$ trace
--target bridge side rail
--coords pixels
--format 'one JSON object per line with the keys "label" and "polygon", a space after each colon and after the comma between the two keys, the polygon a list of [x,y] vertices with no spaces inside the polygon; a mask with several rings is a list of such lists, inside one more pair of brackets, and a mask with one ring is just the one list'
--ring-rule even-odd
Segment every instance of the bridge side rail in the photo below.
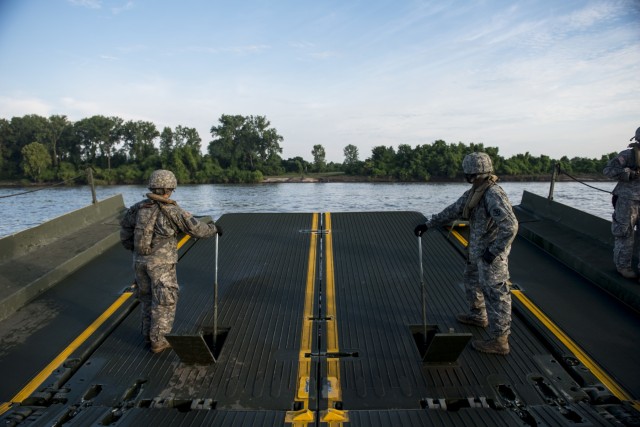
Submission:
{"label": "bridge side rail", "polygon": [[118,221],[125,209],[123,198],[121,194],[66,214],[35,227],[0,239],[0,320],[4,319],[45,291],[54,286],[61,280],[77,270],[119,242],[119,230]]}
{"label": "bridge side rail", "polygon": [[613,262],[613,238],[611,232],[611,222],[576,209],[525,191],[520,205],[514,207],[519,223],[519,235],[535,244],[578,273],[627,304],[635,310],[640,312],[640,288],[637,281],[622,278],[617,272]]}

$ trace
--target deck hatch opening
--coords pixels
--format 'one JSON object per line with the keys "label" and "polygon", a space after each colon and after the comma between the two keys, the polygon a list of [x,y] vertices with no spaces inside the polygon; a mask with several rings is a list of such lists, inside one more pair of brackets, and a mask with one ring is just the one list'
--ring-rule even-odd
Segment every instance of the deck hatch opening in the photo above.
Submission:
{"label": "deck hatch opening", "polygon": [[213,328],[204,328],[200,333],[189,335],[170,334],[165,336],[180,359],[184,364],[205,365],[216,363],[220,355],[229,332],[231,328],[217,327],[216,343],[214,346],[214,333]]}
{"label": "deck hatch opening", "polygon": [[424,335],[425,325],[410,325],[409,328],[422,360],[424,364],[431,365],[451,365],[456,363],[459,357],[466,347],[472,336],[470,333],[460,333],[452,332],[442,333],[437,325],[426,325],[427,336]]}

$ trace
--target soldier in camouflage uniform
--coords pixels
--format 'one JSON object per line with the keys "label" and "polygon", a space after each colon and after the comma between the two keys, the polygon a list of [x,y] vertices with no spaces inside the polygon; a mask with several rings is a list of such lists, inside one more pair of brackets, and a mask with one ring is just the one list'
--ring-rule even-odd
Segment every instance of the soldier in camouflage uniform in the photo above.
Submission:
{"label": "soldier in camouflage uniform", "polygon": [[632,265],[635,229],[640,218],[640,127],[631,139],[637,141],[629,144],[629,148],[622,151],[615,157],[610,159],[603,171],[605,175],[618,181],[613,191],[613,201],[614,210],[612,221],[612,233],[614,237],[614,262],[618,272],[625,278],[634,279],[638,278],[638,274],[634,271]]}
{"label": "soldier in camouflage uniform", "polygon": [[207,238],[222,234],[221,227],[212,223],[207,224],[198,220],[181,208],[169,197],[178,184],[173,172],[165,170],[155,170],[150,177],[149,186],[151,193],[147,193],[147,199],[139,202],[130,207],[121,221],[120,239],[126,249],[133,251],[133,260],[136,282],[136,295],[142,305],[142,332],[146,341],[150,344],[152,352],[158,353],[171,346],[163,336],[171,331],[174,319],[179,290],[176,273],[176,265],[178,260],[177,247],[177,237],[179,233],[186,233],[197,238]]}
{"label": "soldier in camouflage uniform", "polygon": [[508,256],[519,225],[504,190],[495,182],[499,179],[493,173],[491,158],[484,152],[468,154],[463,160],[463,169],[467,180],[473,187],[467,191],[455,202],[439,213],[433,215],[427,222],[416,227],[414,233],[419,237],[431,227],[446,225],[455,220],[468,220],[470,228],[467,263],[463,277],[470,312],[456,315],[459,322],[485,328],[489,326],[490,340],[476,340],[472,342],[473,348],[482,352],[506,355],[509,351],[508,337],[511,323],[511,296],[509,286]]}

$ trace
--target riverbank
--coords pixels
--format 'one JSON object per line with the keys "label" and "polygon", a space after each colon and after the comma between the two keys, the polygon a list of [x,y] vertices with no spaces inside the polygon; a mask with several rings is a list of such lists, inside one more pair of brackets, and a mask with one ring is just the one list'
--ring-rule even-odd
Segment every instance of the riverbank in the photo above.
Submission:
{"label": "riverbank", "polygon": [[[390,183],[413,182],[446,183],[460,183],[465,182],[463,178],[453,179],[449,178],[433,177],[428,181],[402,180],[392,177],[383,177],[361,176],[341,174],[310,174],[308,175],[282,176],[268,176],[263,179],[262,183],[311,183],[325,182],[346,183]],[[501,182],[551,182],[552,174],[546,174],[544,175],[498,175]],[[577,180],[587,182],[603,182],[610,181],[610,179],[600,174],[580,175],[573,178],[561,173],[556,179],[557,182],[569,182]]]}
{"label": "riverbank", "polygon": [[[392,177],[349,175],[339,172],[337,173],[320,173],[300,175],[289,175],[267,176],[257,184],[290,183],[326,183],[330,182],[337,183],[404,183],[408,182],[437,183],[465,183],[463,177],[455,179],[438,177],[433,177],[428,181],[402,180]],[[551,182],[552,174],[545,174],[543,175],[499,175],[500,182]],[[586,174],[570,177],[564,174],[560,174],[556,179],[557,182],[569,182],[577,180],[583,182],[606,182],[611,180],[601,174]],[[0,188],[23,188],[28,187],[30,188],[49,187],[60,184],[58,183],[35,183],[24,180],[12,181],[9,180],[5,181],[0,181]],[[144,185],[144,183],[134,184],[110,184],[98,183],[98,185],[116,186],[125,185]],[[65,186],[83,186],[87,184],[65,184]]]}

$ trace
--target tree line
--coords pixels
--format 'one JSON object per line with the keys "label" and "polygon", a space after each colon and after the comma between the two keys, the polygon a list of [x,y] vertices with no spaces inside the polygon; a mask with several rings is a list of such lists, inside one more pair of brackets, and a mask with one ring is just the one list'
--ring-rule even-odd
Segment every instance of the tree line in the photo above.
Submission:
{"label": "tree line", "polygon": [[367,158],[360,160],[358,148],[352,144],[344,146],[344,159],[342,163],[327,162],[325,150],[321,144],[312,146],[310,162],[301,157],[281,158],[283,138],[264,116],[222,115],[210,129],[211,138],[203,154],[202,140],[196,129],[184,126],[158,128],[154,123],[146,121],[126,121],[121,118],[96,115],[73,122],[64,115],[41,116],[32,114],[0,120],[0,180],[37,182],[84,181],[84,170],[91,167],[95,181],[102,184],[144,184],[152,171],[160,168],[172,170],[180,183],[240,183],[261,182],[265,176],[289,174],[342,173],[377,180],[415,181],[458,180],[462,178],[461,163],[464,156],[472,151],[484,151],[491,156],[497,174],[523,179],[535,179],[550,174],[554,163],[559,162],[564,172],[599,176],[607,161],[617,153],[609,153],[596,160],[582,157],[554,159],[544,155],[536,157],[527,152],[506,158],[500,156],[496,147],[486,147],[482,144],[447,143],[442,140],[416,146],[401,144],[396,149],[392,146],[375,146]]}

